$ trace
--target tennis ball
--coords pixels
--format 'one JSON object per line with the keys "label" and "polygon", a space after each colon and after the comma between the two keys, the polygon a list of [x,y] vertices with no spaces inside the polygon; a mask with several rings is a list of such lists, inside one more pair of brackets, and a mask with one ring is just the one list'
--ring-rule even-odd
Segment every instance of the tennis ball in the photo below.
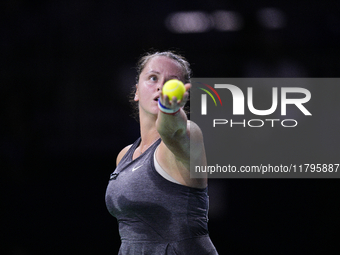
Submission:
{"label": "tennis ball", "polygon": [[180,81],[176,79],[171,79],[173,80],[168,80],[164,85],[162,89],[162,91],[163,95],[167,95],[170,101],[171,101],[173,97],[176,97],[178,101],[182,99],[185,92],[186,91],[183,83]]}

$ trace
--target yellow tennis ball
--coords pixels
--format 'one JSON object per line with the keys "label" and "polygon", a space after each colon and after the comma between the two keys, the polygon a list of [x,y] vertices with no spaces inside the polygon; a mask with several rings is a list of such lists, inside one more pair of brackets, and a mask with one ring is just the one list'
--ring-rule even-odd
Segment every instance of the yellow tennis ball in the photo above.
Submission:
{"label": "yellow tennis ball", "polygon": [[173,80],[168,80],[164,85],[162,89],[162,91],[163,95],[167,95],[170,101],[171,101],[173,97],[176,97],[178,101],[182,99],[185,92],[185,88],[184,83],[176,79],[171,79]]}

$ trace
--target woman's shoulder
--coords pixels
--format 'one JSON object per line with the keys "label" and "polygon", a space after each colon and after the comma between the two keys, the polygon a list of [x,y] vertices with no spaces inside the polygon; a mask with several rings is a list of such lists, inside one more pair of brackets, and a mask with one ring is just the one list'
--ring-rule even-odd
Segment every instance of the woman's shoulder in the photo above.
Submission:
{"label": "woman's shoulder", "polygon": [[187,123],[187,129],[190,134],[190,138],[193,139],[191,138],[196,138],[201,139],[202,137],[202,131],[200,127],[194,122],[190,120],[188,120]]}
{"label": "woman's shoulder", "polygon": [[117,167],[119,163],[123,157],[131,147],[133,145],[131,144],[127,146],[122,149],[119,153],[116,160],[116,165]]}

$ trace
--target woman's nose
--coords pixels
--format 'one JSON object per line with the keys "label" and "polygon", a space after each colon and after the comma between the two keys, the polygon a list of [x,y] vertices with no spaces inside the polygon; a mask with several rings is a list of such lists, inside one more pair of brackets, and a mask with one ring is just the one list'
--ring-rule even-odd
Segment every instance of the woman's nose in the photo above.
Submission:
{"label": "woman's nose", "polygon": [[164,81],[160,80],[159,81],[157,85],[157,91],[161,90],[164,84]]}

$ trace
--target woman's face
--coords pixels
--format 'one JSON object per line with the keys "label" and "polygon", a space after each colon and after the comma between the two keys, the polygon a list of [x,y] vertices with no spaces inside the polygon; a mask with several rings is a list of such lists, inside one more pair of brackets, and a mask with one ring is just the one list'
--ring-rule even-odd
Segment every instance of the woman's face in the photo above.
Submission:
{"label": "woman's face", "polygon": [[165,82],[171,79],[176,79],[180,80],[184,82],[183,70],[179,63],[174,60],[164,56],[157,56],[152,58],[148,61],[140,75],[135,96],[135,101],[139,101],[139,111],[141,115],[143,111],[144,112],[153,115],[158,113],[158,97],[160,96],[162,88]]}

